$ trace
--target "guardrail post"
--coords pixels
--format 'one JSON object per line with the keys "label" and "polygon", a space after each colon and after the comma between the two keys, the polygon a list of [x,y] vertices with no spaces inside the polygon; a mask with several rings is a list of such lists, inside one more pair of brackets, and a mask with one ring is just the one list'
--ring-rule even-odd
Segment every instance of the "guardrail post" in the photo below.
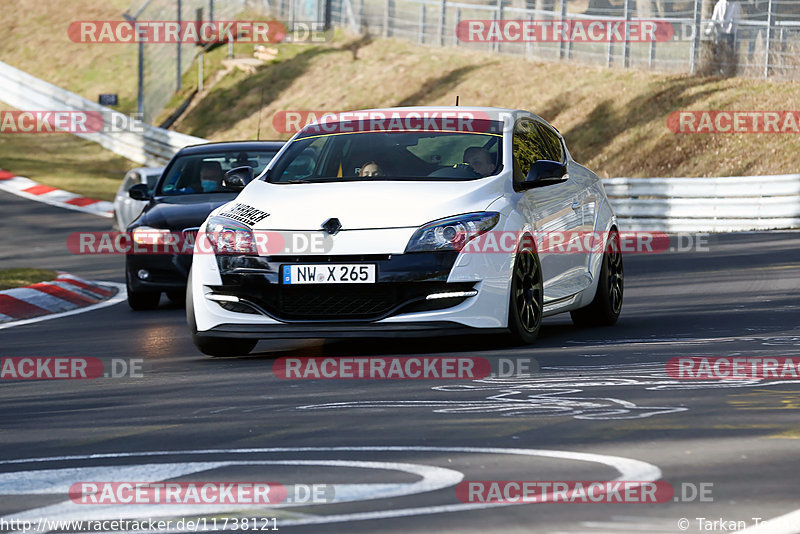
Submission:
{"label": "guardrail post", "polygon": [[[525,40],[525,56],[530,56],[532,51],[532,43],[530,39]],[[529,14],[526,18],[526,20],[532,24],[533,16],[534,15]]]}
{"label": "guardrail post", "polygon": [[454,46],[459,46],[460,42],[458,35],[458,27],[461,21],[461,8],[457,8],[456,10],[455,27]]}
{"label": "guardrail post", "polygon": [[[566,22],[567,8],[567,0],[561,0],[561,10],[560,21],[562,24]],[[567,43],[563,39],[560,41],[559,54],[559,58],[563,60],[566,56],[566,49]]]}
{"label": "guardrail post", "polygon": [[418,43],[420,44],[424,44],[425,21],[426,13],[426,7],[423,2],[420,6],[419,28],[419,32]]}
{"label": "guardrail post", "polygon": [[651,40],[649,44],[649,50],[648,67],[651,71],[652,70],[654,65],[656,52],[656,47],[655,40]]}
{"label": "guardrail post", "polygon": [[[503,20],[504,15],[503,10],[503,0],[496,0],[496,19],[498,22]],[[492,42],[492,50],[499,53],[501,48],[499,40]]]}
{"label": "guardrail post", "polygon": [[702,21],[701,0],[694,0],[694,33],[690,50],[690,73],[693,75],[696,71],[696,66],[699,53],[700,45],[701,27]]}
{"label": "guardrail post", "polygon": [[446,20],[446,0],[440,0],[439,32],[438,33],[439,46],[444,46],[444,35]]}
{"label": "guardrail post", "polygon": [[204,86],[204,55],[202,51],[198,54],[198,93],[202,93]]}
{"label": "guardrail post", "polygon": [[[183,32],[179,32],[179,37],[177,41],[176,48],[177,55],[176,56],[176,92],[181,90],[182,85],[181,60],[181,41],[180,34]],[[179,29],[182,21],[182,0],[177,0],[177,4],[176,9],[177,13],[177,22]]]}
{"label": "guardrail post", "polygon": [[613,58],[614,50],[613,41],[609,38],[607,45],[607,50],[606,67],[611,67],[613,62]]}
{"label": "guardrail post", "polygon": [[383,21],[383,31],[382,33],[384,38],[387,38],[389,35],[389,20],[390,0],[385,0],[384,6]]}
{"label": "guardrail post", "polygon": [[623,56],[623,64],[625,69],[630,68],[631,61],[630,54],[631,50],[630,45],[630,24],[632,17],[632,11],[631,0],[625,0],[624,5],[625,28],[624,39],[625,37]]}
{"label": "guardrail post", "polygon": [[769,77],[770,63],[771,47],[772,33],[774,21],[773,10],[773,1],[769,0],[768,5],[768,12],[767,25],[765,33],[766,34],[765,51],[765,58],[764,77],[765,79]]}

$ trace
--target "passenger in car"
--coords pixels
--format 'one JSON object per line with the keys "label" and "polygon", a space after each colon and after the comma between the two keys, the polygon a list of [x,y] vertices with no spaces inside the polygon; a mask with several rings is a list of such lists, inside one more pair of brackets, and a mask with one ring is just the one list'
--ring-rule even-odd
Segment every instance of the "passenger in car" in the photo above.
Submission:
{"label": "passenger in car", "polygon": [[493,174],[496,167],[491,154],[489,151],[481,147],[474,146],[467,148],[464,152],[463,161],[469,165],[478,174],[483,177]]}

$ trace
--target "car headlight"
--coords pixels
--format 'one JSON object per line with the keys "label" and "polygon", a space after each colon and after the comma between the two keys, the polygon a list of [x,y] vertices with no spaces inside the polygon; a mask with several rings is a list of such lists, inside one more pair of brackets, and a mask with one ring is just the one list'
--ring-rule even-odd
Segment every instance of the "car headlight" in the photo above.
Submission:
{"label": "car headlight", "polygon": [[207,224],[205,233],[212,245],[216,254],[252,255],[258,254],[256,241],[252,229],[242,224],[227,218],[218,216],[210,217],[210,219]]}
{"label": "car headlight", "polygon": [[147,226],[142,226],[134,229],[132,233],[132,238],[135,243],[141,245],[147,245],[151,246],[164,245],[173,243],[173,239],[172,232],[168,230],[154,228]]}
{"label": "car headlight", "polygon": [[468,241],[490,230],[499,222],[500,214],[496,212],[480,212],[450,217],[425,224],[414,233],[407,246],[405,252],[445,251],[449,250],[460,251]]}

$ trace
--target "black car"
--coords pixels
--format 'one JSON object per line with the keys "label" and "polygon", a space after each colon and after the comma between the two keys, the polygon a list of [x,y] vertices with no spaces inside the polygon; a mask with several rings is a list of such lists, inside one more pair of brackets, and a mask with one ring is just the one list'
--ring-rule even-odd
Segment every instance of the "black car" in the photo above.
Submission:
{"label": "black car", "polygon": [[[241,180],[235,185],[224,180],[226,171],[241,167],[252,167],[251,176],[259,174],[285,143],[281,141],[240,141],[202,144],[183,148],[168,163],[151,196],[144,185],[133,186],[129,192],[132,199],[149,201],[140,215],[126,228],[134,244],[126,257],[127,300],[132,309],[141,310],[157,308],[162,291],[173,301],[183,301],[188,275],[192,259],[190,246],[188,252],[183,244],[192,242],[198,228],[215,208],[234,199],[243,185]],[[159,240],[175,239],[177,237],[183,240],[178,247],[158,247]]]}

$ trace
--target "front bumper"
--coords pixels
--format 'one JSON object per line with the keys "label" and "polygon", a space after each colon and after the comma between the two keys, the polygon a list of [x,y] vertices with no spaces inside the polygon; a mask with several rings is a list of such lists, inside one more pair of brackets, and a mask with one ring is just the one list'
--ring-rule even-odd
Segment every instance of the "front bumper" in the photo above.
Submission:
{"label": "front bumper", "polygon": [[[255,257],[200,254],[195,252],[190,278],[195,332],[200,336],[268,338],[357,337],[425,336],[497,331],[506,331],[512,256],[503,254],[414,253],[410,254],[361,254]],[[321,284],[281,285],[279,276],[282,264],[335,263],[376,263],[376,284]],[[432,293],[466,290],[477,291],[476,296],[431,300],[425,298]],[[235,297],[233,303],[216,300],[219,294]]]}
{"label": "front bumper", "polygon": [[[192,255],[188,254],[175,255],[155,254],[128,254],[126,258],[126,269],[128,284],[133,291],[144,292],[149,292],[179,290],[186,289],[188,274],[192,264]],[[145,279],[141,279],[137,273],[142,269],[147,270],[150,275]]]}
{"label": "front bumper", "polygon": [[453,336],[481,334],[503,334],[508,332],[508,328],[476,328],[449,321],[421,321],[405,323],[348,323],[344,322],[324,324],[274,324],[264,325],[242,324],[221,324],[209,330],[196,333],[200,337],[248,338],[251,339],[298,339],[321,338],[380,338]]}
{"label": "front bumper", "polygon": [[[456,292],[474,292],[476,283],[464,282],[448,283],[447,278],[457,258],[457,252],[439,252],[393,255],[300,256],[249,257],[245,256],[218,256],[216,260],[223,284],[207,286],[215,296],[236,297],[236,302],[220,301],[218,305],[229,311],[248,314],[259,314],[283,322],[332,321],[375,321],[399,314],[443,309],[453,307],[465,301],[468,296],[428,299],[429,295]],[[331,264],[337,263],[376,265],[376,282],[368,284],[282,284],[279,274],[284,265]]]}

